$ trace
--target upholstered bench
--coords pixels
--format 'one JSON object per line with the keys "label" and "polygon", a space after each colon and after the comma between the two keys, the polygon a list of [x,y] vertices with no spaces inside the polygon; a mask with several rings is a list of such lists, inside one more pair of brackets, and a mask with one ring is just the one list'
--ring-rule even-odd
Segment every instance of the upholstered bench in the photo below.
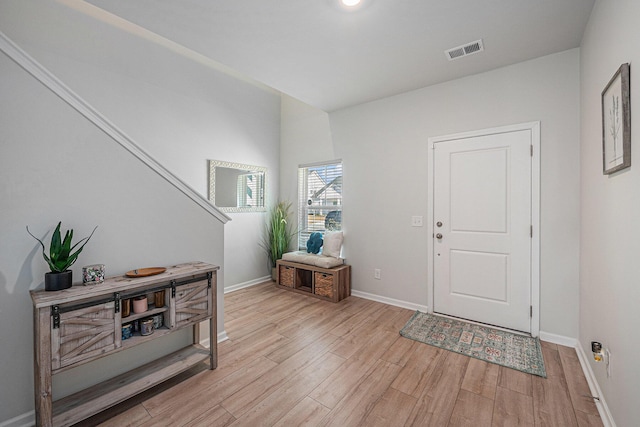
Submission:
{"label": "upholstered bench", "polygon": [[351,267],[344,264],[344,259],[312,254],[300,251],[284,254],[282,259],[276,262],[276,283],[277,287],[314,296],[318,298],[336,302],[350,296],[350,279]]}
{"label": "upholstered bench", "polygon": [[318,267],[327,269],[336,267],[344,264],[344,260],[340,258],[308,253],[304,251],[297,251],[293,252],[290,252],[283,254],[282,259],[285,261],[295,262],[295,263],[312,265]]}

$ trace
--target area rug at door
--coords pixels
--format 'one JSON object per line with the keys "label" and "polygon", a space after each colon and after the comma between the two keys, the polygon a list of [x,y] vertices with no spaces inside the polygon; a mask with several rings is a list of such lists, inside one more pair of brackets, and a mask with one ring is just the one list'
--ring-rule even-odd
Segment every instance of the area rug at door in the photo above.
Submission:
{"label": "area rug at door", "polygon": [[416,312],[399,333],[404,337],[492,363],[547,378],[539,339],[521,335],[497,329],[488,326],[469,323],[463,321],[416,311]]}

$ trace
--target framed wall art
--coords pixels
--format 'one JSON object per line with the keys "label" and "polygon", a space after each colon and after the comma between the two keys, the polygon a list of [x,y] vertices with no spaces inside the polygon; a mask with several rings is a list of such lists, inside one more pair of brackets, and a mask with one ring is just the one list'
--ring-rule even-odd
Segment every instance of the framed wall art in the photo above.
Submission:
{"label": "framed wall art", "polygon": [[602,125],[603,147],[603,174],[608,175],[631,166],[631,123],[630,100],[630,70],[629,63],[624,63],[619,68],[602,92]]}

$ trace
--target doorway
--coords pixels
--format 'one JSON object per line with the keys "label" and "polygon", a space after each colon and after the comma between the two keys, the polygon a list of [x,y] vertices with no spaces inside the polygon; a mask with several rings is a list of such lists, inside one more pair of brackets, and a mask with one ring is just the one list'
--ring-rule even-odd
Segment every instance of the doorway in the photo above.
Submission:
{"label": "doorway", "polygon": [[535,122],[433,138],[429,138],[429,211],[428,226],[429,308],[430,312],[448,315],[537,335],[539,330],[539,123]]}

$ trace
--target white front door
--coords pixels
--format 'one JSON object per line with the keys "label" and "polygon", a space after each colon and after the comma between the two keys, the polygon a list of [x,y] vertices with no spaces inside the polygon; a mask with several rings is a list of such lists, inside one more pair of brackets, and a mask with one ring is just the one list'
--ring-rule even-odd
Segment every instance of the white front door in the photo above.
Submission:
{"label": "white front door", "polygon": [[433,277],[433,311],[440,313],[526,332],[531,332],[531,269],[532,181],[531,129],[506,131],[437,142],[433,144]]}

